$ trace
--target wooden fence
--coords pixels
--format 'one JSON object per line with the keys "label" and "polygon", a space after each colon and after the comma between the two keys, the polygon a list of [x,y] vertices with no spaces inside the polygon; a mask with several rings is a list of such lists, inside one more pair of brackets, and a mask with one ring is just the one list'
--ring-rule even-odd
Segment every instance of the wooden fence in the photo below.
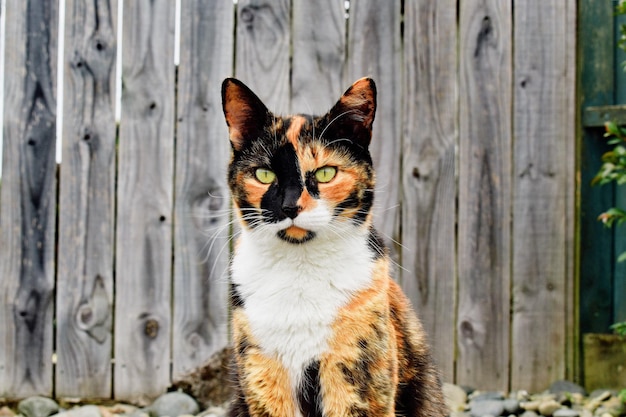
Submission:
{"label": "wooden fence", "polygon": [[[575,265],[575,98],[576,2],[557,0],[410,0],[398,1],[352,0],[347,11],[342,0],[238,0],[182,0],[180,16],[180,62],[174,64],[176,14],[173,0],[65,0],[65,25],[58,31],[59,5],[53,0],[6,0],[3,154],[0,205],[0,397],[19,398],[34,394],[142,401],[163,392],[174,378],[187,372],[228,344],[226,291],[229,244],[229,199],[224,174],[230,150],[218,92],[223,78],[234,75],[246,82],[273,110],[313,113],[327,110],[352,81],[366,74],[376,78],[380,102],[372,147],[378,169],[376,222],[388,239],[399,264],[398,277],[424,322],[445,380],[487,389],[543,389],[556,378],[577,377]],[[115,126],[116,51],[121,47],[121,121]],[[62,164],[55,164],[56,141],[62,142]],[[63,53],[57,63],[59,37],[64,39]],[[63,118],[55,103],[63,94]],[[62,89],[57,83],[57,71],[63,71]],[[56,126],[62,119],[62,134],[56,137]]]}

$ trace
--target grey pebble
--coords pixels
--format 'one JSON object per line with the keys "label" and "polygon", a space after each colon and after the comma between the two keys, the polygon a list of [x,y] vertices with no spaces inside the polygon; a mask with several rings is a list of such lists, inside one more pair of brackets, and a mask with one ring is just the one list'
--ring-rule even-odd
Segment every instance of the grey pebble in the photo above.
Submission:
{"label": "grey pebble", "polygon": [[578,393],[583,395],[587,394],[585,389],[581,386],[573,382],[566,380],[559,380],[552,383],[549,389],[549,392],[554,394],[569,393]]}
{"label": "grey pebble", "polygon": [[93,405],[87,405],[78,407],[56,414],[55,417],[102,417],[100,410],[97,406]]}
{"label": "grey pebble", "polygon": [[520,402],[515,399],[505,399],[503,402],[504,409],[507,414],[515,414],[515,415],[519,412],[520,408]]}
{"label": "grey pebble", "polygon": [[187,414],[197,415],[199,411],[199,406],[194,398],[182,392],[171,392],[163,395],[156,399],[147,409],[151,416],[156,417],[176,417]]}
{"label": "grey pebble", "polygon": [[34,396],[22,400],[18,405],[18,411],[23,415],[27,417],[46,417],[59,412],[59,405],[53,400],[49,398],[40,396]]}
{"label": "grey pebble", "polygon": [[573,409],[566,408],[562,408],[557,410],[553,413],[553,417],[579,417],[580,413],[577,411]]}
{"label": "grey pebble", "polygon": [[502,400],[492,400],[487,399],[483,400],[478,401],[474,400],[470,403],[470,415],[473,417],[483,417],[489,415],[497,417],[497,416],[501,416],[504,412],[504,405]]}

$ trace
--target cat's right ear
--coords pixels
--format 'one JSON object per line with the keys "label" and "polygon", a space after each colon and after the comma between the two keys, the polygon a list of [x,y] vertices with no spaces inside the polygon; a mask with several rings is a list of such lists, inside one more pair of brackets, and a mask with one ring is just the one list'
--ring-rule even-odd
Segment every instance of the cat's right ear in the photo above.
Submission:
{"label": "cat's right ear", "polygon": [[268,110],[258,97],[244,84],[239,80],[232,78],[228,78],[223,81],[222,88],[222,105],[227,125],[228,125],[230,139],[233,149],[237,150],[241,150],[244,146],[246,142],[258,138],[270,115]]}

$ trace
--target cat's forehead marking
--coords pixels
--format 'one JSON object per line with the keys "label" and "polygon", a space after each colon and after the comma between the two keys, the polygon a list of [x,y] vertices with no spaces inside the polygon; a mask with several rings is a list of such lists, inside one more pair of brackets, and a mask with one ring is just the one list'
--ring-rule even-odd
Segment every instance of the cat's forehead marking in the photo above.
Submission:
{"label": "cat's forehead marking", "polygon": [[293,116],[290,121],[290,123],[285,135],[287,139],[294,147],[294,149],[298,149],[299,145],[298,138],[303,127],[306,122],[306,118],[302,116]]}

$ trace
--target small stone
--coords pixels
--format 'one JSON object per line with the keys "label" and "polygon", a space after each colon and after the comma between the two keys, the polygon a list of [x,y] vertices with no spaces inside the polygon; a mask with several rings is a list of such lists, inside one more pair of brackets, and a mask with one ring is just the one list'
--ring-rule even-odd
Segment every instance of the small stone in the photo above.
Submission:
{"label": "small stone", "polygon": [[596,395],[589,397],[592,398],[593,400],[604,401],[610,398],[612,395],[611,391],[607,390],[600,390],[595,392]]}
{"label": "small stone", "polygon": [[103,417],[98,406],[92,405],[88,405],[84,406],[78,407],[60,413],[55,415],[55,417]]}
{"label": "small stone", "polygon": [[539,405],[540,407],[541,402],[537,400],[532,400],[534,401],[529,401],[521,402],[520,405],[521,408],[527,411],[531,411],[535,412],[539,410]]}
{"label": "small stone", "polygon": [[579,417],[580,415],[581,414],[577,411],[569,408],[562,408],[557,410],[553,413],[553,417]]}
{"label": "small stone", "polygon": [[485,400],[478,400],[480,401],[473,400],[470,404],[470,415],[473,417],[483,417],[487,415],[496,416],[501,416],[504,411],[504,406],[502,400],[493,400],[487,399]]}
{"label": "small stone", "polygon": [[539,417],[539,416],[535,411],[527,410],[529,411],[525,411],[519,416],[522,417]]}
{"label": "small stone", "polygon": [[593,412],[594,411],[605,401],[611,398],[611,392],[606,390],[601,392],[597,392],[597,395],[596,395],[590,399],[588,403],[584,406],[584,408]]}
{"label": "small stone", "polygon": [[561,404],[555,400],[553,399],[547,399],[549,400],[542,401],[539,406],[538,410],[541,415],[546,416],[552,416],[554,412],[560,408],[561,408]]}
{"label": "small stone", "polygon": [[515,399],[508,398],[510,399],[505,399],[503,402],[504,409],[506,413],[516,415],[518,412],[520,408],[520,402]]}
{"label": "small stone", "polygon": [[135,406],[127,404],[121,403],[117,403],[109,407],[107,407],[110,412],[114,414],[120,414],[129,415],[135,412],[138,408]]}
{"label": "small stone", "polygon": [[18,411],[26,417],[47,417],[58,412],[59,410],[59,405],[53,400],[49,398],[40,396],[32,396],[21,401],[18,405]]}
{"label": "small stone", "polygon": [[169,392],[156,399],[153,404],[148,407],[148,410],[151,416],[158,417],[163,417],[167,416],[172,417],[178,417],[182,415],[189,414],[196,415],[199,411],[199,407],[197,402],[190,396],[181,392]]}
{"label": "small stone", "polygon": [[212,406],[200,413],[197,417],[222,417],[226,416],[226,409],[223,407],[218,407]]}
{"label": "small stone", "polygon": [[569,393],[578,393],[586,395],[585,389],[581,386],[573,382],[566,380],[558,380],[553,383],[549,388],[549,392],[554,394]]}
{"label": "small stone", "polygon": [[462,387],[452,384],[444,383],[442,388],[446,404],[451,412],[458,411],[464,411],[466,405],[467,399],[467,395],[465,391]]}
{"label": "small stone", "polygon": [[601,406],[596,410],[600,413],[605,414],[607,413],[614,417],[620,416],[626,413],[626,406],[619,397],[611,397],[603,402]]}
{"label": "small stone", "polygon": [[581,405],[584,403],[585,397],[583,394],[577,393],[572,393],[570,397],[570,400],[573,405]]}
{"label": "small stone", "polygon": [[11,417],[15,416],[15,412],[8,407],[6,406],[4,406],[0,408],[0,417]]}

